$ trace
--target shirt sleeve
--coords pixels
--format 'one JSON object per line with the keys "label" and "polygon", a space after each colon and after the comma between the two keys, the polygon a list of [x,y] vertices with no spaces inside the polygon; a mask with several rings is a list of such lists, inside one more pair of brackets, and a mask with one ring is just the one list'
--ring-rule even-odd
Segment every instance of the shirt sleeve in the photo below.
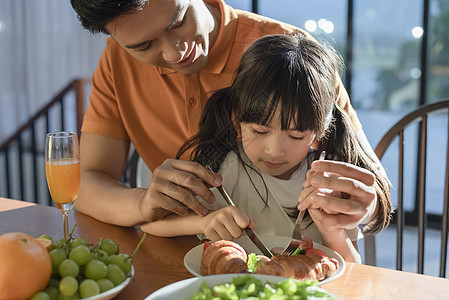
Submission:
{"label": "shirt sleeve", "polygon": [[114,51],[115,46],[109,37],[105,49],[93,74],[92,81],[92,88],[90,96],[90,102],[85,114],[83,122],[82,131],[120,139],[128,140],[129,138],[122,120],[117,101],[111,58],[112,56],[111,51]]}

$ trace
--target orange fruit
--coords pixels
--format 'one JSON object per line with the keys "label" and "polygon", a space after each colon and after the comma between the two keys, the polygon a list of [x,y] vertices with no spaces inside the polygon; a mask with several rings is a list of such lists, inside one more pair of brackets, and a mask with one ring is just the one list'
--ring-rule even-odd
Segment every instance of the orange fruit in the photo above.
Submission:
{"label": "orange fruit", "polygon": [[0,299],[29,299],[35,293],[44,289],[47,285],[51,275],[52,267],[50,257],[46,248],[38,241],[25,233],[15,232],[7,233],[0,236]]}
{"label": "orange fruit", "polygon": [[53,246],[53,242],[50,240],[46,238],[36,238],[37,241],[42,244],[42,246],[48,250],[46,251],[51,251]]}

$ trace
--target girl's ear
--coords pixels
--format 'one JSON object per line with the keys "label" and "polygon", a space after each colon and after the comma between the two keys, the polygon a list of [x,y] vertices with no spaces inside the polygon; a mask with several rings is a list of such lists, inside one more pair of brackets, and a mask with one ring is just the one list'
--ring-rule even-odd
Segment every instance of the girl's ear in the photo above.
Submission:
{"label": "girl's ear", "polygon": [[317,150],[319,146],[319,142],[318,142],[317,138],[315,138],[312,143],[311,146],[314,150]]}

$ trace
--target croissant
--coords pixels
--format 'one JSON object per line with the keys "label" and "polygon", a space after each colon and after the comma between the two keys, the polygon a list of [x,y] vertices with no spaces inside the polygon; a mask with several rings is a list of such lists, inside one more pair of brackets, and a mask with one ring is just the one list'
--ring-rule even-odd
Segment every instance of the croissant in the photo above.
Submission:
{"label": "croissant", "polygon": [[297,255],[291,256],[284,254],[283,254],[272,257],[271,261],[265,263],[257,269],[256,273],[261,274],[272,275],[284,277],[293,277],[299,280],[323,280],[333,274],[338,267],[338,261],[334,258],[325,257],[313,254],[309,255]]}
{"label": "croissant", "polygon": [[200,269],[203,275],[208,275],[232,273],[242,273],[247,272],[247,255],[245,250],[239,245],[231,241],[220,240],[211,244],[202,254]]}
{"label": "croissant", "polygon": [[[324,257],[320,255],[313,254],[307,255],[297,255],[291,256],[283,254],[272,257],[272,260],[266,259],[263,265],[258,268],[256,272],[258,274],[274,275],[288,278],[293,277],[299,280],[322,280],[332,275],[338,267],[338,261],[334,258]],[[201,265],[200,267],[202,275],[210,275],[232,273],[244,273],[248,272],[247,265],[247,256],[246,252],[241,246],[234,242],[222,240],[210,244],[203,252],[201,259]]]}

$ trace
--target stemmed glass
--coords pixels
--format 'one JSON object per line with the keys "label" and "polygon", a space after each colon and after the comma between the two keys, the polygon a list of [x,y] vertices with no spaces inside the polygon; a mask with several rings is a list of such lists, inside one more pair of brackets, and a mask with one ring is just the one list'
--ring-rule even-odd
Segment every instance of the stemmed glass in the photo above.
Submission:
{"label": "stemmed glass", "polygon": [[78,136],[75,132],[67,131],[49,133],[46,135],[45,150],[45,160],[47,181],[52,199],[56,207],[62,212],[63,218],[64,238],[68,238],[69,232],[68,215],[70,210],[74,207],[78,195],[80,183],[80,161]]}

